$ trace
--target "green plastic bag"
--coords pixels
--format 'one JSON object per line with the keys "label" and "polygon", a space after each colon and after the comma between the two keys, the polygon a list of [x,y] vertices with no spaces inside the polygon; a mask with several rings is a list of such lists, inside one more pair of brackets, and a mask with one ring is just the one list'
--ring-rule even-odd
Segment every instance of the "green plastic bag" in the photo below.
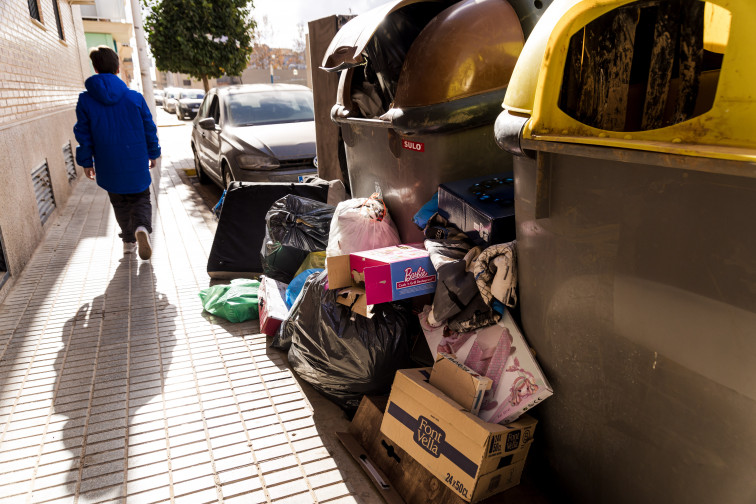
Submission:
{"label": "green plastic bag", "polygon": [[258,306],[258,293],[260,282],[256,280],[242,279],[231,280],[231,285],[217,285],[201,290],[199,294],[205,310],[210,313],[224,318],[232,322],[242,322],[259,317]]}

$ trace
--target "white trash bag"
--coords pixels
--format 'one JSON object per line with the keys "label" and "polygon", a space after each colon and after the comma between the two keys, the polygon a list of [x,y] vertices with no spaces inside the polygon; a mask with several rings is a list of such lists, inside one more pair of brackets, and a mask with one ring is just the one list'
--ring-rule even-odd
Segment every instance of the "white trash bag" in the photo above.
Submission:
{"label": "white trash bag", "polygon": [[370,198],[356,198],[343,201],[338,204],[331,223],[328,245],[326,251],[328,257],[348,254],[361,251],[374,249],[397,245],[401,243],[398,232],[386,209],[385,204],[378,193],[374,193]]}

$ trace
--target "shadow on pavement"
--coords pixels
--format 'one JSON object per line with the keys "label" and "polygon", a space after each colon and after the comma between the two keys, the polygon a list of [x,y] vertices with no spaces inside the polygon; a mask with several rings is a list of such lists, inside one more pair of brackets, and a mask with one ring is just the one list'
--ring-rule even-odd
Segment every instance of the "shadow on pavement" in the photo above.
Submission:
{"label": "shadow on pavement", "polygon": [[128,431],[135,419],[138,410],[162,395],[164,379],[168,371],[175,342],[175,327],[176,307],[169,303],[165,295],[155,291],[155,276],[150,263],[137,261],[134,257],[121,260],[104,293],[81,306],[75,316],[67,321],[62,332],[63,348],[59,351],[55,364],[57,378],[54,412],[68,418],[62,431],[63,443],[74,458],[67,476],[68,491],[73,495],[86,494],[87,501],[124,496],[127,455]]}

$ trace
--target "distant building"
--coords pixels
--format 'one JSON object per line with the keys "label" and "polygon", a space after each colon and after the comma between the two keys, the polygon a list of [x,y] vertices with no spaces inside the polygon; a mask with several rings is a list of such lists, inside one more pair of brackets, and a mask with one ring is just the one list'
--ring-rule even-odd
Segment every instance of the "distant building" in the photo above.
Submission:
{"label": "distant building", "polygon": [[[271,48],[266,45],[255,44],[254,49],[247,67],[240,77],[233,77],[225,76],[218,79],[209,79],[210,88],[236,84],[265,83],[284,83],[308,85],[306,60],[305,53],[283,48]],[[202,80],[182,73],[164,72],[156,70],[155,88],[162,89],[173,87],[203,89]]]}
{"label": "distant building", "polygon": [[0,301],[4,298],[15,279],[21,273],[57,212],[65,205],[82,171],[74,164],[75,142],[73,127],[76,121],[75,106],[85,78],[89,75],[87,51],[78,0],[2,0],[0,7],[2,18],[0,25],[0,150],[0,172],[3,177],[0,186]]}
{"label": "distant building", "polygon": [[[130,16],[130,9],[126,9],[128,0],[89,0],[90,4],[81,6],[81,13],[85,35],[87,49],[101,45],[105,45],[112,48],[118,53],[120,61],[120,76],[128,86],[132,86],[134,78],[133,49],[131,45],[134,35],[134,31]],[[89,63],[90,75],[95,72]]]}

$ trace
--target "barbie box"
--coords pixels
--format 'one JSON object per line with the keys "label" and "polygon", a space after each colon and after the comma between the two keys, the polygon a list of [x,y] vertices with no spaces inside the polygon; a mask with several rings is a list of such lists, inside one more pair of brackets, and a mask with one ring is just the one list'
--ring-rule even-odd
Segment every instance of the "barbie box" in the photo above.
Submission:
{"label": "barbie box", "polygon": [[436,272],[430,260],[429,254],[421,244],[406,244],[352,253],[348,256],[337,256],[328,258],[329,289],[364,284],[366,304],[370,305],[410,298],[434,292],[436,288]]}
{"label": "barbie box", "polygon": [[485,393],[478,416],[488,422],[505,424],[515,420],[522,414],[553,394],[553,390],[543,374],[523,336],[507,310],[498,324],[467,333],[455,333],[443,325],[435,327],[429,325],[427,321],[428,308],[420,314],[420,321],[427,341],[435,359],[438,352],[453,353],[457,359],[476,372],[491,379],[493,383],[490,390]]}

